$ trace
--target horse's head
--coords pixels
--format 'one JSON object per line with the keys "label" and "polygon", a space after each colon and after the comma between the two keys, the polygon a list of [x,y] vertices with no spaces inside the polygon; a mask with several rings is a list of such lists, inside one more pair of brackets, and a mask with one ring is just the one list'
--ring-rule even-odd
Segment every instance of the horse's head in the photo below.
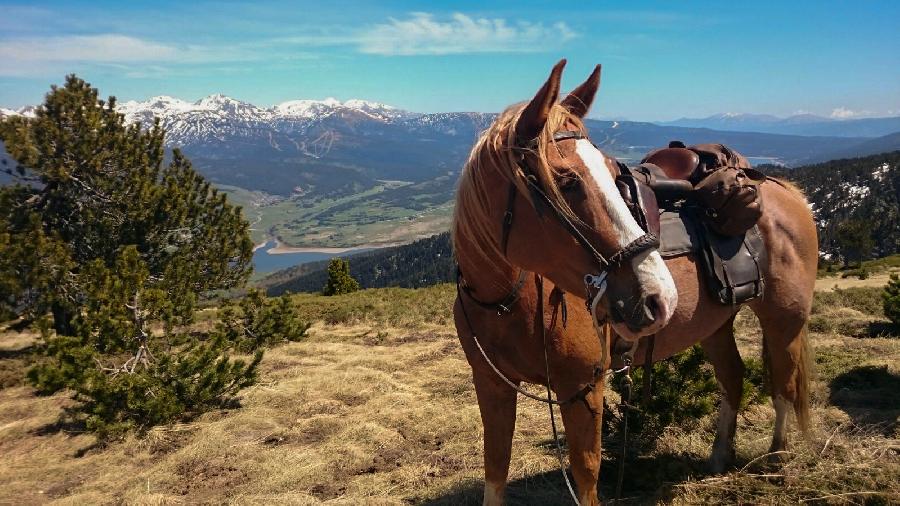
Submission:
{"label": "horse's head", "polygon": [[482,136],[472,153],[461,178],[455,220],[455,234],[469,235],[469,240],[495,253],[484,258],[504,258],[511,264],[543,275],[568,292],[584,294],[586,275],[606,275],[605,290],[596,300],[595,317],[609,316],[616,332],[627,340],[654,333],[667,323],[677,303],[677,293],[671,276],[655,247],[654,238],[646,235],[630,212],[615,183],[618,167],[615,161],[603,155],[588,138],[581,119],[587,114],[599,86],[600,70],[599,65],[587,80],[557,103],[564,60],[554,67],[548,79],[531,101],[507,109]]}

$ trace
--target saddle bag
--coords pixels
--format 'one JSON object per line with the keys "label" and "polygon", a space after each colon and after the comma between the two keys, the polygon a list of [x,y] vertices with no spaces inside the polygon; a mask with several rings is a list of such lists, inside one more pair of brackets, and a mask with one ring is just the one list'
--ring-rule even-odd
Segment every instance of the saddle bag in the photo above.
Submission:
{"label": "saddle bag", "polygon": [[[762,200],[757,187],[766,180],[765,175],[753,168],[745,157],[723,144],[700,144],[686,147],[681,141],[673,141],[665,148],[654,150],[644,157],[638,170],[643,170],[645,182],[655,190],[658,196],[673,195],[677,198],[691,198],[707,211],[704,217],[711,229],[724,236],[739,236],[755,225],[762,214]],[[689,196],[677,184],[688,184],[693,186]]]}
{"label": "saddle bag", "polygon": [[752,225],[750,229],[737,236],[724,236],[709,229],[710,225],[705,221],[702,226],[708,229],[701,235],[702,246],[700,250],[701,262],[707,274],[705,278],[712,294],[721,303],[727,305],[738,305],[761,296],[764,290],[764,275],[761,267],[765,262],[765,251],[762,238],[757,225]]}
{"label": "saddle bag", "polygon": [[709,174],[695,186],[695,196],[705,210],[705,220],[711,230],[725,236],[739,236],[755,225],[762,215],[762,199],[757,187],[767,179],[761,172],[751,168],[729,167],[720,168]]}
{"label": "saddle bag", "polygon": [[766,252],[761,234],[755,225],[745,232],[736,236],[725,236],[711,230],[700,209],[695,207],[687,207],[664,210],[661,215],[661,244],[659,252],[665,259],[690,253],[695,255],[703,279],[713,298],[721,304],[730,305],[740,304],[761,296],[764,291],[764,277],[763,267],[766,263]]}
{"label": "saddle bag", "polygon": [[699,144],[686,148],[698,155],[699,163],[691,178],[695,186],[695,196],[706,211],[706,222],[713,231],[726,236],[739,236],[754,226],[762,215],[762,201],[758,188],[766,179],[765,175],[752,167],[745,157],[723,144]]}

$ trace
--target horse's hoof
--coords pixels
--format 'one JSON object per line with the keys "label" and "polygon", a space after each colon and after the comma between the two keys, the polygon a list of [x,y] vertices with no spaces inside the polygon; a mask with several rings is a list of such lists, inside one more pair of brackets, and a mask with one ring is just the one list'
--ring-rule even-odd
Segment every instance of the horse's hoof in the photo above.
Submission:
{"label": "horse's hoof", "polygon": [[714,452],[707,461],[708,470],[712,474],[723,474],[726,470],[734,461],[734,455],[725,453]]}
{"label": "horse's hoof", "polygon": [[727,468],[733,464],[735,457],[735,449],[730,445],[717,440],[707,461],[707,465],[711,474],[721,474],[725,472]]}
{"label": "horse's hoof", "polygon": [[781,466],[787,462],[788,458],[787,452],[774,450],[767,456],[767,461],[769,465],[777,466]]}

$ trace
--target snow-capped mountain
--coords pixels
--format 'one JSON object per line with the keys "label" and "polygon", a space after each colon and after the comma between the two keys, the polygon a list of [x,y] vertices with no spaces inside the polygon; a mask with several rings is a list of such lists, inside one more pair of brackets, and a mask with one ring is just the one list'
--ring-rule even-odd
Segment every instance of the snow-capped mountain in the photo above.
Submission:
{"label": "snow-capped mountain", "polygon": [[166,143],[170,146],[188,146],[240,132],[271,129],[271,135],[304,133],[317,123],[335,116],[384,123],[395,123],[420,116],[385,104],[356,99],[343,102],[333,98],[321,100],[291,100],[267,108],[261,107],[220,94],[214,94],[194,102],[190,102],[169,96],[157,96],[145,101],[129,101],[119,105],[117,110],[124,114],[127,122],[138,122],[148,126],[157,118],[168,133]]}
{"label": "snow-capped mountain", "polygon": [[[490,124],[495,115],[484,113],[417,113],[366,100],[292,100],[269,107],[262,107],[219,94],[215,94],[193,102],[163,95],[144,100],[119,103],[117,107],[127,121],[149,126],[158,120],[166,133],[166,148],[182,148],[202,174],[217,183],[283,195],[296,193],[332,196],[358,192],[376,185],[379,179],[424,182],[458,173],[479,133]],[[627,162],[639,159],[649,150],[675,139],[689,143],[724,142],[750,157],[763,157],[789,164],[795,164],[838,149],[849,149],[866,139],[827,137],[807,137],[691,128],[624,121],[587,120],[586,124],[595,142],[609,153]],[[0,114],[34,115],[34,108],[6,111]]]}
{"label": "snow-capped mountain", "polygon": [[31,118],[35,116],[36,110],[36,106],[29,105],[16,110],[5,108],[0,107],[0,118],[10,116],[22,116]]}
{"label": "snow-capped mountain", "polygon": [[216,182],[283,194],[314,191],[328,193],[359,190],[374,185],[376,179],[395,179],[411,181],[424,181],[450,170],[458,170],[468,148],[493,115],[473,113],[425,114],[410,112],[380,103],[357,99],[342,101],[332,98],[321,100],[290,100],[266,108],[219,94],[214,94],[194,102],[161,95],[144,101],[127,101],[117,107],[127,121],[149,126],[157,119],[166,132],[166,147],[180,147],[188,154],[201,171]]}

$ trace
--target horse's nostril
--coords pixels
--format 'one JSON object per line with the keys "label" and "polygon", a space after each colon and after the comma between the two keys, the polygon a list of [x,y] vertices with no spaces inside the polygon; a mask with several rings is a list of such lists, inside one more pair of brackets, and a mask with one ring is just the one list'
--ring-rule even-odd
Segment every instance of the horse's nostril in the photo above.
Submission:
{"label": "horse's nostril", "polygon": [[665,318],[666,312],[666,305],[660,294],[653,294],[646,297],[644,303],[644,309],[647,316],[647,320],[649,323],[653,323],[662,318]]}
{"label": "horse's nostril", "polygon": [[660,296],[656,294],[652,294],[644,299],[644,305],[643,309],[645,314],[645,318],[648,323],[653,323],[662,314]]}
{"label": "horse's nostril", "polygon": [[627,313],[625,309],[625,302],[621,299],[615,301],[613,305],[612,310],[613,320],[619,322],[626,321]]}

